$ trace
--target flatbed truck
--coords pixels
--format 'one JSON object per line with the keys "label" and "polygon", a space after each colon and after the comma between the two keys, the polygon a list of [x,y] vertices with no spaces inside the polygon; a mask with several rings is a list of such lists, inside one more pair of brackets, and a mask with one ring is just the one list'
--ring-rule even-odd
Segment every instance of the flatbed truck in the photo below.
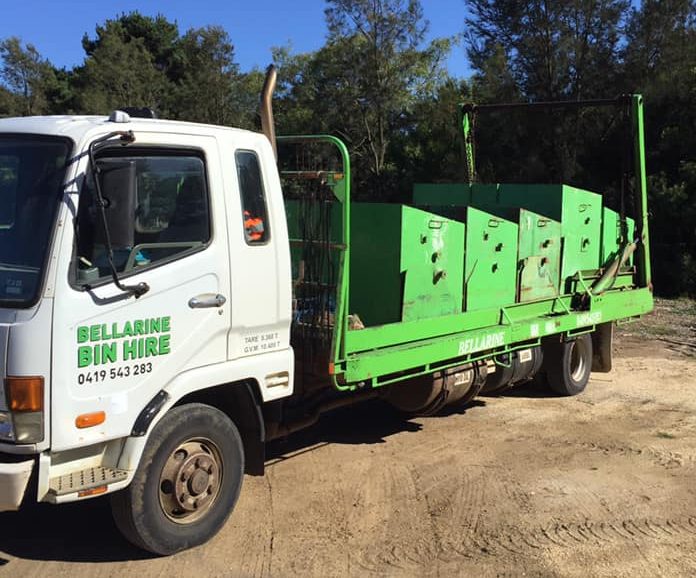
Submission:
{"label": "flatbed truck", "polygon": [[[574,395],[585,389],[591,371],[610,371],[612,328],[616,321],[641,316],[652,309],[642,104],[638,94],[590,104],[625,107],[634,139],[633,216],[605,206],[601,195],[565,185],[417,184],[410,205],[351,202],[351,164],[346,146],[333,136],[277,137],[274,132],[270,101],[274,76],[270,70],[263,96],[262,134],[230,128],[138,117],[119,110],[109,115],[0,119],[0,512],[35,502],[65,503],[110,494],[116,525],[134,545],[164,556],[205,542],[222,527],[236,504],[244,474],[263,475],[265,443],[315,423],[322,412],[378,396],[409,415],[426,415],[469,402],[481,392],[495,393],[538,376],[560,395]],[[475,109],[463,109],[464,128]]]}

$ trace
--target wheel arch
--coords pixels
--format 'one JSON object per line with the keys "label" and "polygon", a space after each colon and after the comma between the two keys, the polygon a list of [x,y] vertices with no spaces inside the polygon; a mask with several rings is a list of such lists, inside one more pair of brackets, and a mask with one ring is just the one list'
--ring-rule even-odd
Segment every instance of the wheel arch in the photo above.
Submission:
{"label": "wheel arch", "polygon": [[265,440],[266,436],[259,385],[254,379],[247,379],[218,385],[191,392],[178,399],[169,409],[191,403],[201,403],[214,407],[227,415],[234,423],[238,429],[242,439],[245,455],[245,473],[252,475],[263,475],[265,459]]}

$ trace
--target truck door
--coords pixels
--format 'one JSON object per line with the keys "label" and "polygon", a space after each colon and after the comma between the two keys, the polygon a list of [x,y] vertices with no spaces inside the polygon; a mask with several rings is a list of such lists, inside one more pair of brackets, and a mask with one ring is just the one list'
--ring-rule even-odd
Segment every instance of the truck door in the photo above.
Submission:
{"label": "truck door", "polygon": [[292,371],[292,354],[289,343],[289,332],[292,301],[287,227],[275,159],[268,142],[263,135],[248,135],[243,144],[231,139],[222,147],[227,151],[224,169],[226,181],[232,295],[232,326],[230,331],[228,352],[231,359],[262,354],[273,354],[275,367],[269,367],[268,371],[283,371],[290,375]]}
{"label": "truck door", "polygon": [[[127,147],[117,146],[103,150],[96,158],[135,166],[137,188],[132,246],[114,247],[114,264],[124,284],[148,283],[149,292],[137,299],[118,290],[111,278],[104,237],[89,175],[82,186],[76,214],[72,261],[62,269],[71,271],[64,283],[57,283],[54,312],[53,415],[52,436],[54,449],[128,435],[140,411],[158,392],[187,371],[227,360],[229,321],[229,278],[224,200],[213,192],[221,188],[220,159],[215,139],[189,135],[144,135],[136,131],[137,143]],[[75,433],[75,417],[100,410],[107,416],[103,425]],[[61,254],[70,256],[71,250],[64,240]],[[147,139],[156,139],[157,144],[148,144]]]}

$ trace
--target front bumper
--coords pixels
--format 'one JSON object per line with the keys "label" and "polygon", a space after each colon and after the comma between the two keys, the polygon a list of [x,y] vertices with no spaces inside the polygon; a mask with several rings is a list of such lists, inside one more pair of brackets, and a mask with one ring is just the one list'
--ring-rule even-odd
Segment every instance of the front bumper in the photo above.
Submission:
{"label": "front bumper", "polygon": [[22,502],[27,489],[34,465],[37,460],[32,459],[13,463],[0,463],[0,512],[14,510],[18,510]]}

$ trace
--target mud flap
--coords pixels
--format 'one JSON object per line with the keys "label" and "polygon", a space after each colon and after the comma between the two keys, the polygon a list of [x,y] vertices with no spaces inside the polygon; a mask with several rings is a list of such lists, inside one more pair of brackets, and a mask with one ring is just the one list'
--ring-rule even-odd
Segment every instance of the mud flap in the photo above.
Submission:
{"label": "mud flap", "polygon": [[597,325],[596,329],[591,335],[592,339],[593,353],[592,372],[597,372],[606,373],[611,371],[612,367],[612,347],[614,322],[610,322]]}

